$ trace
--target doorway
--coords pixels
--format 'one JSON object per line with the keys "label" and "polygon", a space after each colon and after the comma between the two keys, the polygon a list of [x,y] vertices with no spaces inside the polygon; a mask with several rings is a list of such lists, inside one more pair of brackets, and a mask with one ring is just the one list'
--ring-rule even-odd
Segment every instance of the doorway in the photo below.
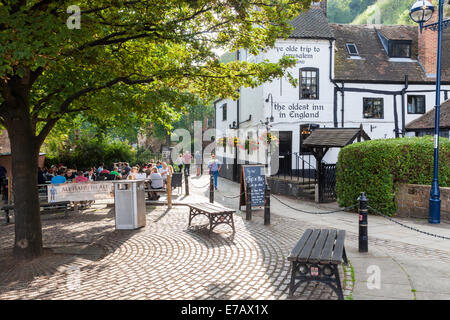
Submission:
{"label": "doorway", "polygon": [[279,174],[284,175],[290,175],[292,170],[292,131],[280,131],[279,134]]}

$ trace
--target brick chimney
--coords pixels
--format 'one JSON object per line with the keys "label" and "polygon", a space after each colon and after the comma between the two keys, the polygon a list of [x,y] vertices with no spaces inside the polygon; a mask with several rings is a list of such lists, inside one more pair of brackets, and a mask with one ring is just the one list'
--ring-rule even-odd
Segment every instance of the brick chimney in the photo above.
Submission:
{"label": "brick chimney", "polygon": [[327,16],[327,0],[314,0],[311,5],[311,7],[320,7],[326,16]]}
{"label": "brick chimney", "polygon": [[[418,56],[419,61],[423,67],[427,77],[434,78],[436,77],[437,65],[437,52],[438,32],[430,29],[423,29],[421,34],[420,31],[420,25],[419,27],[418,46],[419,58]],[[425,24],[430,24],[438,22],[438,15],[436,11],[430,20]]]}

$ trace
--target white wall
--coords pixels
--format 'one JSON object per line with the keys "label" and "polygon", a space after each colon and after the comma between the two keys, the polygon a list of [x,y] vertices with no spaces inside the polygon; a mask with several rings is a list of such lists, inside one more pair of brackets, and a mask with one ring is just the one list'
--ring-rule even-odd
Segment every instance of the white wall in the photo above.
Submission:
{"label": "white wall", "polygon": [[[319,69],[319,100],[300,100],[299,93],[299,84],[296,88],[290,84],[286,78],[274,80],[256,88],[242,88],[240,98],[240,113],[241,129],[252,128],[258,135],[265,131],[265,127],[260,123],[273,114],[274,120],[271,131],[292,131],[292,153],[299,152],[300,124],[316,123],[323,127],[334,127],[334,85],[330,80],[330,44],[328,40],[287,39],[277,41],[274,49],[263,52],[256,57],[252,56],[241,50],[240,59],[252,62],[259,62],[265,59],[275,63],[284,55],[291,55],[297,58],[296,65],[288,70],[298,82],[300,68],[309,67]],[[344,118],[344,127],[358,127],[362,124],[365,131],[371,139],[388,138],[395,137],[394,109],[393,96],[384,94],[361,92],[351,92],[345,91]],[[435,84],[428,85],[410,85],[405,96],[405,125],[422,115],[420,114],[407,114],[407,95],[424,95],[426,100],[426,112],[434,108],[435,100]],[[225,132],[233,121],[237,121],[236,106],[236,101],[224,100],[217,103],[216,116],[217,129]],[[363,98],[384,98],[384,119],[364,119],[363,114]],[[345,88],[352,88],[391,91],[401,91],[405,86],[401,84],[345,83]],[[398,130],[402,131],[402,95],[397,95]],[[324,159],[327,163],[335,163],[340,149],[336,148],[328,151]],[[341,92],[337,93],[337,117],[338,127],[342,126],[342,117],[341,112],[342,106]],[[220,106],[226,102],[228,106],[228,114],[227,121],[223,121]],[[254,163],[262,156],[254,153],[246,158]],[[296,161],[293,155],[292,168],[296,169]],[[442,90],[450,90],[450,86],[442,86]],[[411,92],[417,90],[430,90],[430,92]],[[270,93],[273,99],[266,102]],[[250,114],[253,120],[247,122]],[[244,132],[241,137],[245,140],[246,136]],[[440,100],[444,102],[444,92]],[[331,51],[334,56],[334,46]]]}

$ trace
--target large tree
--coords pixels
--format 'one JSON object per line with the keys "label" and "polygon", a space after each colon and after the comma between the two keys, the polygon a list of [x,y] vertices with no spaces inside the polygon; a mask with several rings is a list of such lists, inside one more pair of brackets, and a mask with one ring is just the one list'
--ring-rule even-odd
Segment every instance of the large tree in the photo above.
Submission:
{"label": "large tree", "polygon": [[[38,153],[45,138],[60,120],[70,123],[75,114],[81,113],[92,117],[126,119],[128,114],[133,113],[160,123],[169,122],[182,105],[194,102],[194,95],[205,98],[235,96],[240,86],[254,86],[281,76],[294,63],[289,57],[276,63],[265,62],[257,64],[236,61],[226,64],[220,63],[215,48],[231,51],[243,48],[256,55],[264,48],[272,46],[277,38],[286,37],[291,29],[288,21],[310,6],[311,0],[149,0],[145,1],[107,0],[54,1],[46,0],[0,0],[0,122],[8,131],[11,143],[13,192],[15,207],[15,239],[14,252],[17,257],[32,258],[41,255],[43,246],[37,189],[37,165]],[[81,10],[79,29],[77,25],[76,4]]]}

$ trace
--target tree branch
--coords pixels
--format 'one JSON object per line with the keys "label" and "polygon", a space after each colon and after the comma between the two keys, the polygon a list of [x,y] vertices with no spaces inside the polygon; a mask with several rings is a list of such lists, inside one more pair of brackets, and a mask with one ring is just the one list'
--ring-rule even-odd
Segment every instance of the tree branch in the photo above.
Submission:
{"label": "tree branch", "polygon": [[85,111],[90,110],[90,108],[74,109],[70,110],[69,108],[72,102],[81,97],[91,92],[99,91],[113,86],[121,82],[128,85],[132,85],[150,83],[154,81],[153,77],[145,79],[130,80],[130,76],[124,77],[119,77],[110,81],[103,85],[95,87],[89,87],[81,90],[73,94],[66,99],[60,106],[59,115],[53,118],[48,119],[46,124],[44,126],[37,137],[37,142],[41,145],[44,140],[59,119],[60,119],[66,114],[79,111]]}

